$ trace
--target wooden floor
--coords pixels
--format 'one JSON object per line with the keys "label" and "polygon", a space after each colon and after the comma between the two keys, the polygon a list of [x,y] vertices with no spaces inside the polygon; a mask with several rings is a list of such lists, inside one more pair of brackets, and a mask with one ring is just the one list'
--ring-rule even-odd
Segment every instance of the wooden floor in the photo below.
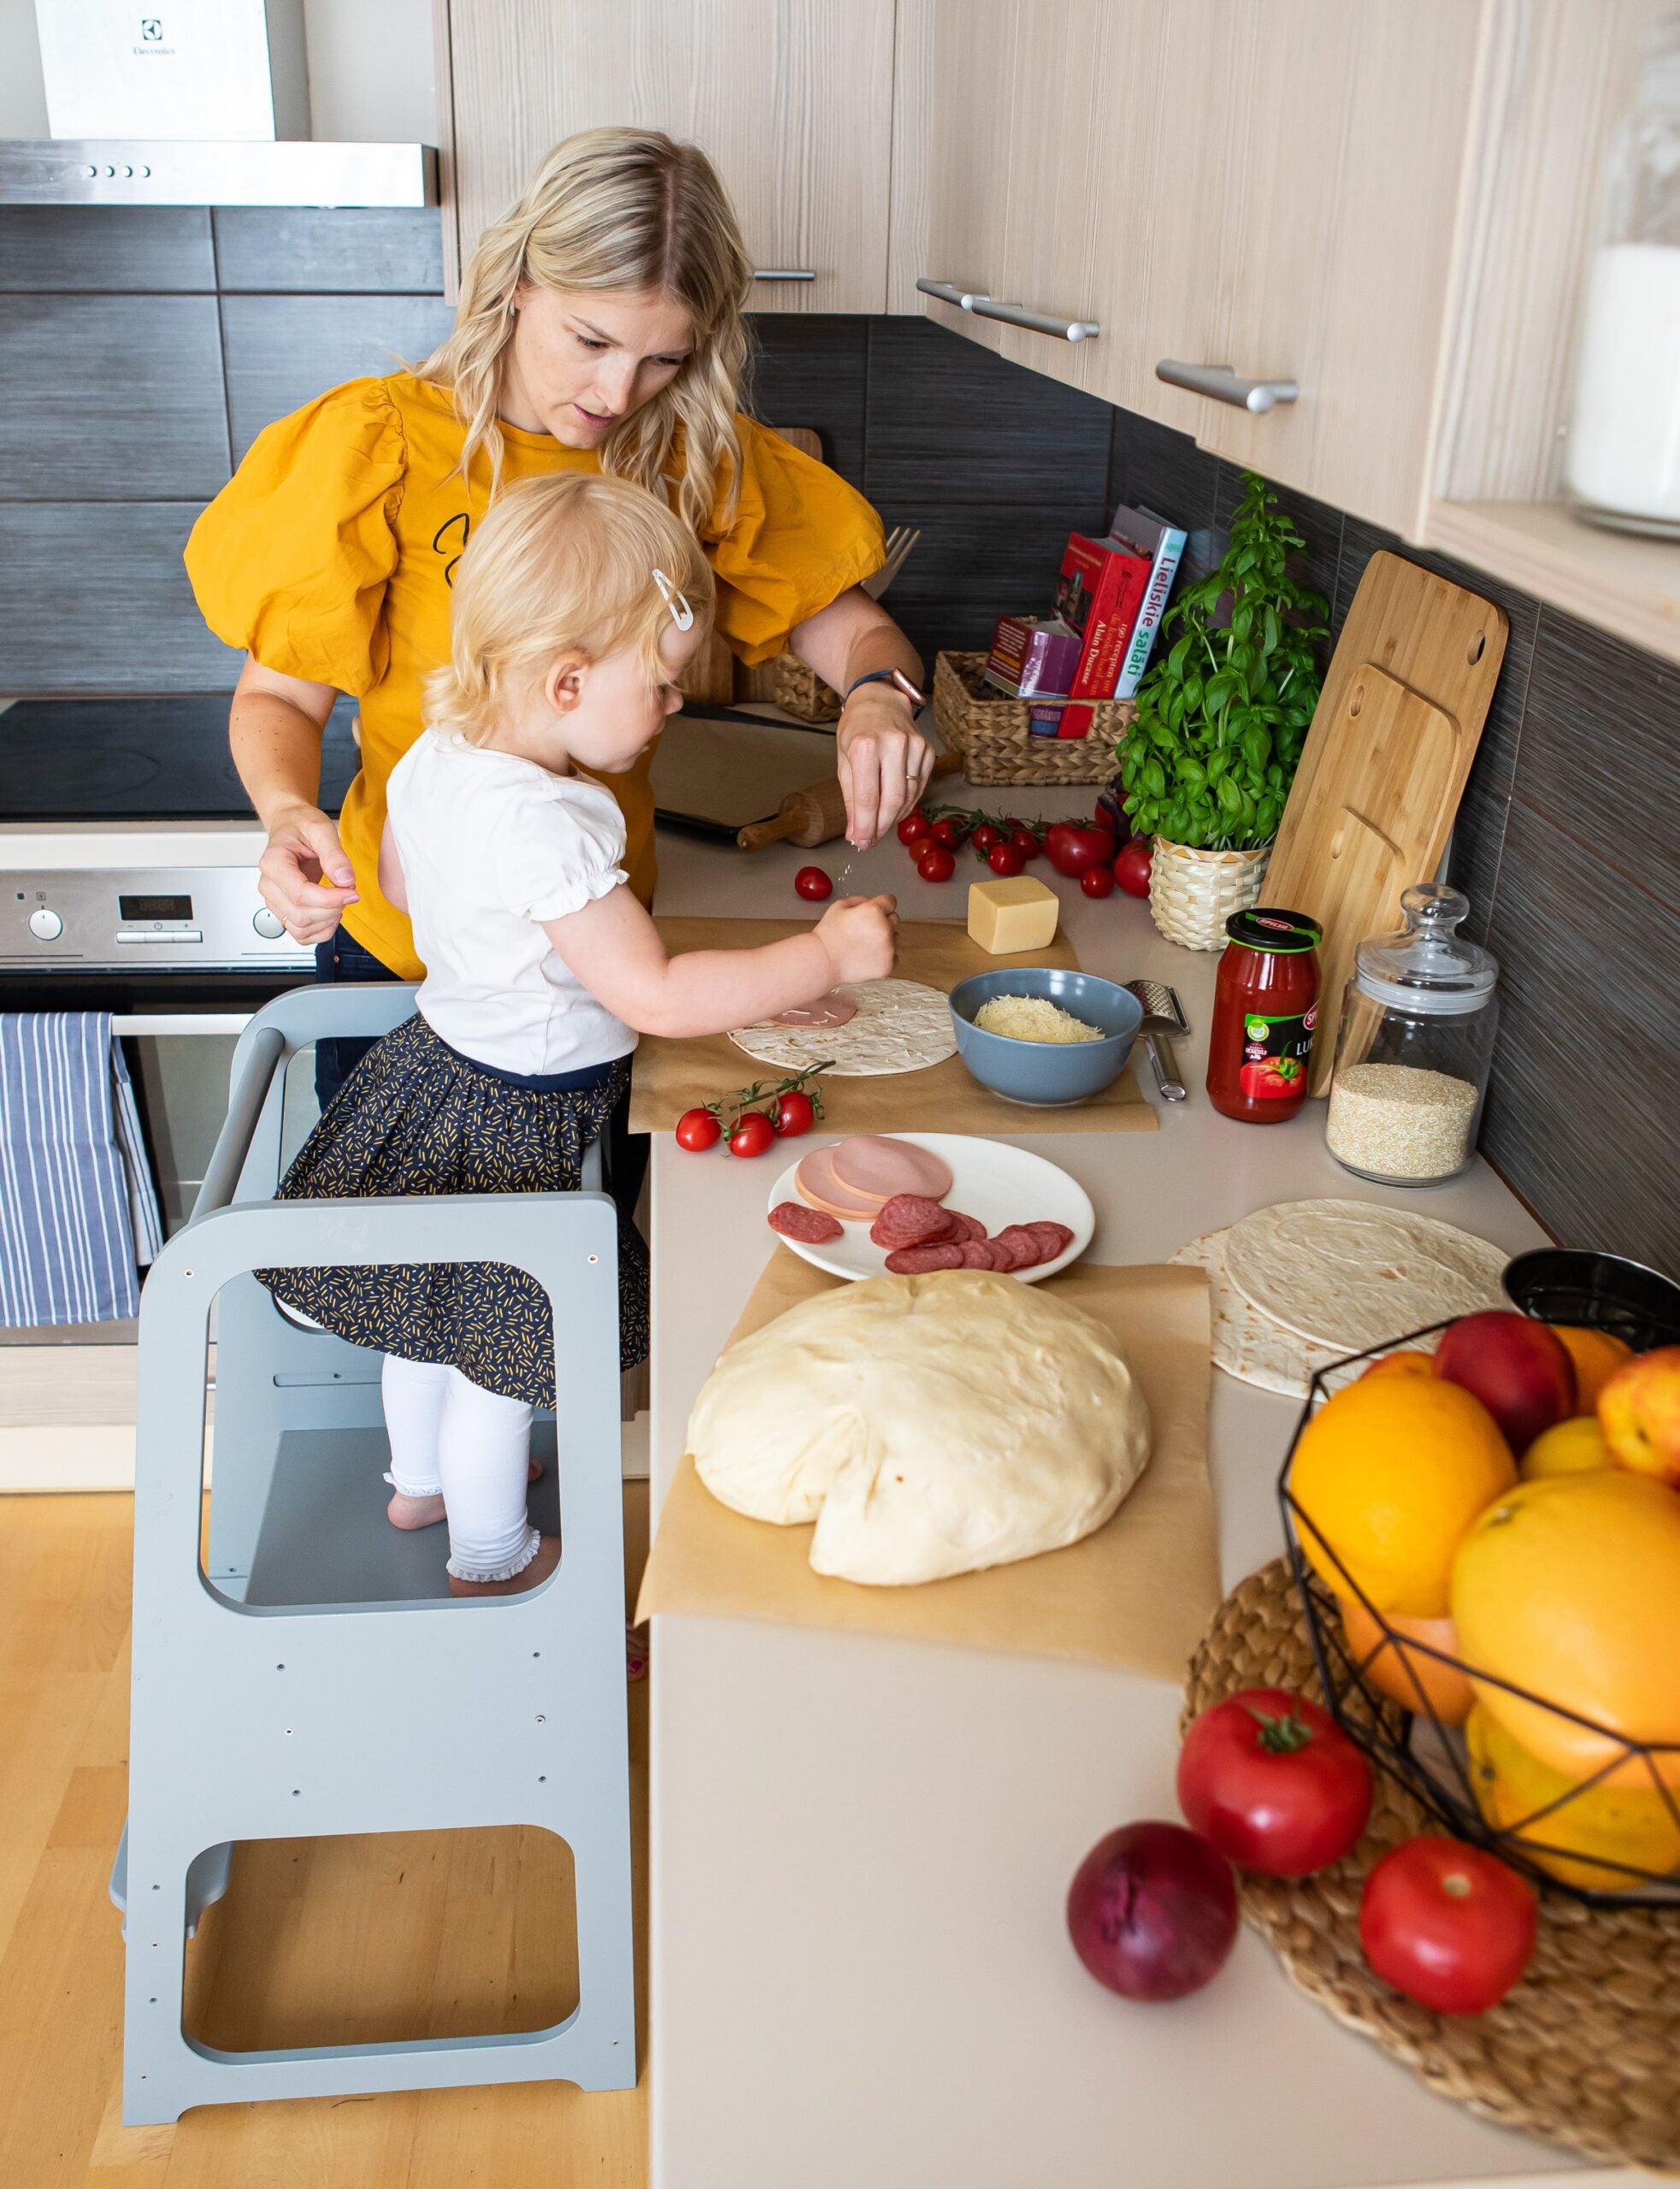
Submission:
{"label": "wooden floor", "polygon": [[[516,2189],[588,2182],[593,2189],[640,2189],[647,2177],[646,2070],[636,2092],[590,2095],[558,2084],[196,2109],[173,2127],[124,2129],[119,2115],[121,1944],[106,1883],[126,1805],[131,1501],[127,1496],[0,1497],[0,2181],[9,2189]],[[242,2045],[545,2026],[574,1996],[568,1855],[548,1834],[510,1832],[272,1844],[242,1853],[227,1899],[209,1913],[189,1955],[189,2025],[215,2041]],[[645,1684],[629,1690],[640,2000],[645,2003]],[[647,1539],[645,1485],[626,1486],[627,1585],[639,1572]],[[346,1945],[368,1987],[345,1997]]]}

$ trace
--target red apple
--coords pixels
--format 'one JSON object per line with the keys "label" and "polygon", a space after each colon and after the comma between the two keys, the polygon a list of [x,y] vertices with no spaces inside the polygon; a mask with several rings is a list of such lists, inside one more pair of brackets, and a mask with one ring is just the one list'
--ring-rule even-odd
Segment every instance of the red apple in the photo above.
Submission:
{"label": "red apple", "polygon": [[1574,1413],[1576,1403],[1575,1367],[1567,1349],[1547,1325],[1513,1311],[1489,1310],[1459,1318],[1446,1331],[1434,1355],[1434,1373],[1470,1391],[1488,1407],[1518,1458],[1539,1435]]}
{"label": "red apple", "polygon": [[1670,1345],[1636,1356],[1615,1372],[1600,1392],[1597,1411],[1600,1427],[1618,1467],[1650,1475],[1680,1490],[1680,1346]]}

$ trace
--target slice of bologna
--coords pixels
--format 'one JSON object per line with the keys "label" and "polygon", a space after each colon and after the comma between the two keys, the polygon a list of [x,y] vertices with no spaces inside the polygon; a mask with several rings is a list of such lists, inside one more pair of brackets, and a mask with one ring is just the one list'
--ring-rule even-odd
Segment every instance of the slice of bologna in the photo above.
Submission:
{"label": "slice of bologna", "polygon": [[896,1274],[921,1274],[965,1266],[964,1248],[947,1243],[934,1243],[896,1249],[887,1256],[886,1267],[889,1272]]}
{"label": "slice of bologna", "polygon": [[821,996],[807,1006],[793,1007],[765,1023],[780,1027],[816,1030],[838,1027],[846,1024],[858,1014],[858,1004],[839,988]]}
{"label": "slice of bologna", "polygon": [[879,1199],[860,1195],[839,1183],[833,1174],[833,1148],[824,1147],[812,1150],[800,1161],[795,1174],[795,1187],[801,1199],[827,1213],[846,1222],[869,1223],[877,1217],[883,1204]]}
{"label": "slice of bologna", "polygon": [[880,1136],[855,1136],[842,1142],[833,1150],[834,1178],[842,1186],[854,1192],[879,1195],[882,1201],[899,1195],[920,1195],[938,1202],[951,1189],[953,1178],[949,1166],[938,1155],[911,1142]]}
{"label": "slice of bologna", "polygon": [[783,1201],[771,1210],[767,1219],[771,1228],[781,1236],[807,1243],[822,1243],[843,1236],[843,1224],[838,1219],[819,1210],[791,1201]]}

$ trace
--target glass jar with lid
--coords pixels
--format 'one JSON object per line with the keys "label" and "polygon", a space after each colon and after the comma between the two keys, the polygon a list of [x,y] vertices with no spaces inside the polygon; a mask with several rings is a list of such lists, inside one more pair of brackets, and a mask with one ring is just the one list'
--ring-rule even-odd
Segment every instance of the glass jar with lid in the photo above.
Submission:
{"label": "glass jar with lid", "polygon": [[1600,241],[1588,277],[1577,351],[1576,394],[1565,450],[1565,483],[1581,516],[1615,528],[1680,536],[1680,14],[1670,14],[1651,26],[1631,105],[1617,128],[1608,155]]}
{"label": "glass jar with lid", "polygon": [[1398,1186],[1436,1183],[1464,1170],[1474,1149],[1498,1024],[1497,962],[1492,954],[1456,932],[1471,909],[1464,894],[1443,883],[1409,888],[1401,899],[1404,931],[1367,939],[1356,951],[1355,971],[1345,989],[1326,1124],[1328,1150],[1346,1170],[1377,1183]]}

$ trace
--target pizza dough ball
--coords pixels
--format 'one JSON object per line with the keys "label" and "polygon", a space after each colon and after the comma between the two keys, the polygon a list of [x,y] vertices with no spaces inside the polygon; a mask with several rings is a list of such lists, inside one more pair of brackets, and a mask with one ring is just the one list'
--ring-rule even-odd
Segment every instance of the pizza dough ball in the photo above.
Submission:
{"label": "pizza dough ball", "polygon": [[688,1445],[702,1482],[724,1504],[748,1517],[785,1525],[816,1522],[809,1562],[817,1572],[874,1585],[917,1583],[1029,1557],[1074,1543],[1106,1522],[1142,1472],[1149,1454],[1148,1409],[1131,1370],[1105,1327],[1082,1310],[1012,1277],[964,1270],[855,1282],[801,1303],[727,1352],[702,1390],[689,1423]]}

